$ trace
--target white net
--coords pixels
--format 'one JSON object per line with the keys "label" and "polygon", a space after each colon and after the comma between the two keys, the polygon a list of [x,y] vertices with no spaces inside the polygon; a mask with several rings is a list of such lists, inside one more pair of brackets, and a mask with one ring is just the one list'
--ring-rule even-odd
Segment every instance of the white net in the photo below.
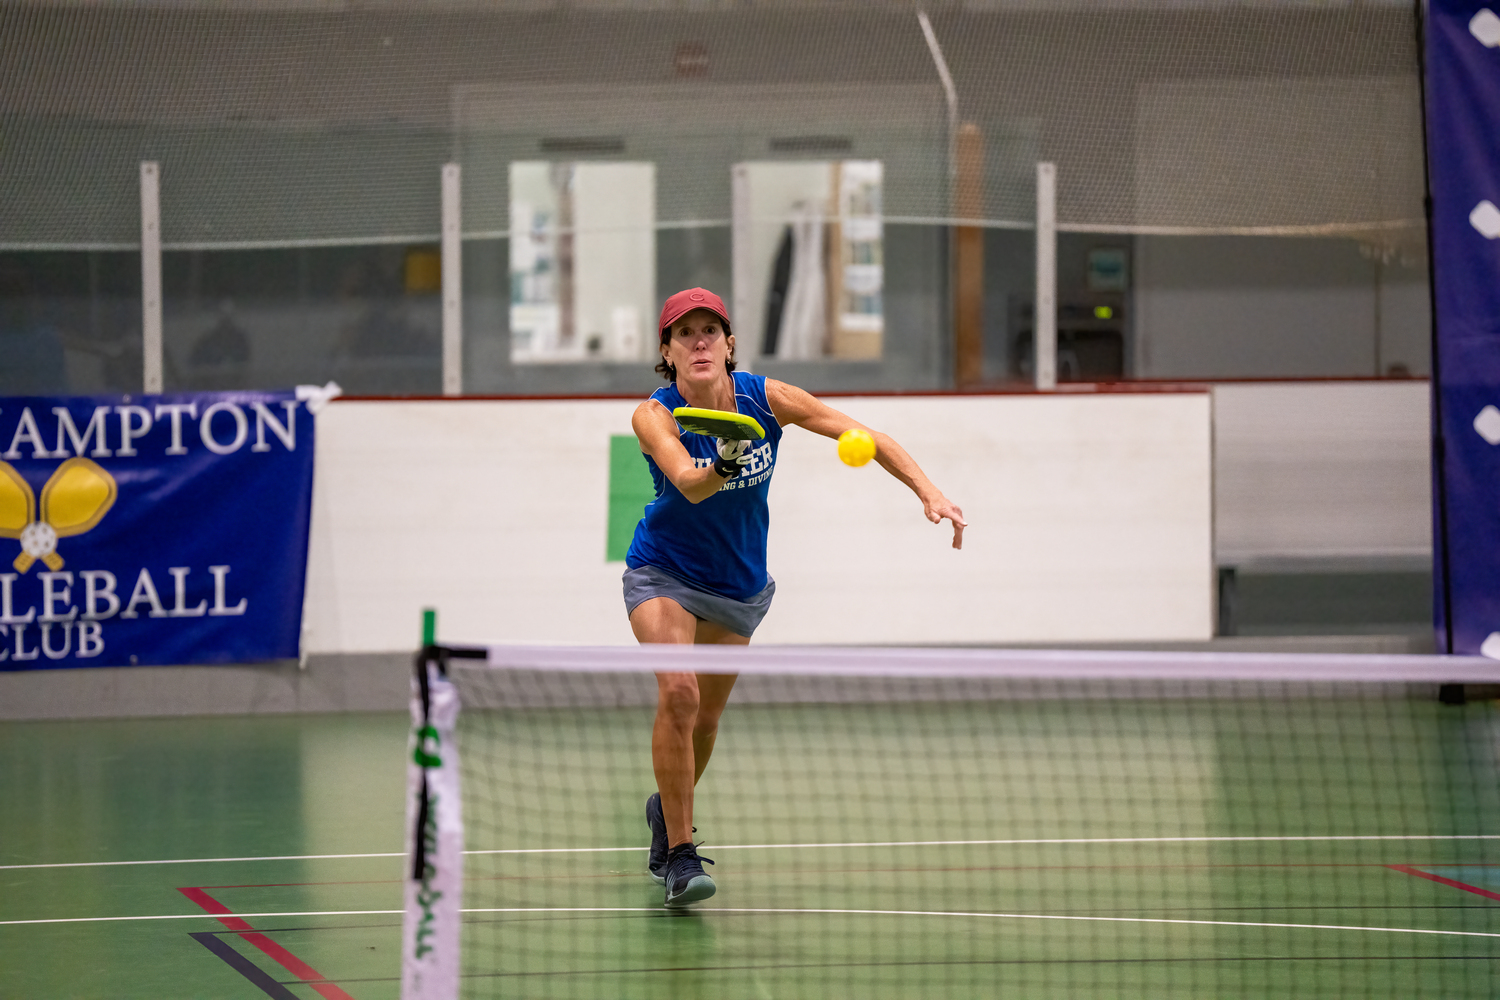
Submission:
{"label": "white net", "polygon": [[[725,997],[1408,996],[1415,978],[1452,997],[1493,993],[1495,837],[1491,706],[1439,704],[1439,683],[1493,677],[1484,660],[1453,658],[763,647],[492,647],[484,662],[429,648],[426,663],[443,661],[462,706],[456,729],[463,775],[445,773],[443,796],[463,795],[462,905],[454,898],[441,937],[463,948],[446,966],[460,996],[641,997],[683,994]],[[668,890],[647,875],[656,669],[741,673],[707,748],[713,755],[691,795],[691,821],[716,891],[687,907],[664,905]],[[439,847],[434,872],[458,867],[458,846]],[[408,940],[423,913],[409,902]]]}

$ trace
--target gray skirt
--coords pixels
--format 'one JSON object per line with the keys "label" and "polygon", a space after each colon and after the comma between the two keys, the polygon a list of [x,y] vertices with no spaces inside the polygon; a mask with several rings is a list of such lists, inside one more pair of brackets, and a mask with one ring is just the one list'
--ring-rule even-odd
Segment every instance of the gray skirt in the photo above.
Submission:
{"label": "gray skirt", "polygon": [[699,590],[678,578],[648,564],[636,569],[627,568],[623,576],[624,596],[628,616],[643,602],[658,597],[670,598],[696,617],[722,626],[741,636],[751,637],[769,609],[775,590],[775,581],[769,578],[765,588],[744,602]]}

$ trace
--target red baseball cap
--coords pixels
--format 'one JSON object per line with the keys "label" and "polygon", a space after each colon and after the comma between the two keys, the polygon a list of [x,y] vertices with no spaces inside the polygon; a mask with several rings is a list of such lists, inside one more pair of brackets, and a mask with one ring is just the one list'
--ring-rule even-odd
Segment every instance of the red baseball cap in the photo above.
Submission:
{"label": "red baseball cap", "polygon": [[[696,309],[705,309],[716,314],[723,323],[727,334],[731,324],[725,307],[720,297],[704,288],[691,288],[674,294],[667,299],[663,307],[658,326],[659,334],[665,334],[678,319]],[[661,339],[665,341],[665,335]]]}

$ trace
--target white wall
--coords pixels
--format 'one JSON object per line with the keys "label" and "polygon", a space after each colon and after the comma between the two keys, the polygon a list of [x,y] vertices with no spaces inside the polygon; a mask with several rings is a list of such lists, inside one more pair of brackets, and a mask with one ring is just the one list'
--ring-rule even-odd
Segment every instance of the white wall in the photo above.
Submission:
{"label": "white wall", "polygon": [[[950,550],[948,530],[927,524],[913,495],[874,465],[851,470],[836,460],[833,442],[789,428],[772,488],[770,570],[778,582],[777,601],[757,637],[763,642],[950,643],[1205,639],[1212,633],[1210,398],[1206,393],[840,399],[835,405],[903,442],[938,485],[963,507],[971,525],[962,552]],[[404,650],[418,642],[420,608],[435,606],[444,640],[626,644],[632,641],[621,598],[621,564],[604,562],[609,435],[628,433],[633,401],[335,402],[320,417],[307,616],[307,647],[316,653]]]}
{"label": "white wall", "polygon": [[1421,562],[1431,556],[1430,440],[1429,387],[1425,381],[1223,384],[1214,388],[1216,557],[1222,565],[1286,560],[1391,559]]}
{"label": "white wall", "polygon": [[773,494],[769,568],[778,581],[778,600],[759,636],[766,642],[976,643],[1208,638],[1212,633],[1209,400],[1196,394],[1172,395],[841,399],[834,405],[898,439],[964,512],[971,525],[962,552],[950,550],[946,529],[927,524],[912,494],[873,465],[853,471],[835,460],[833,442],[794,430],[785,438]]}

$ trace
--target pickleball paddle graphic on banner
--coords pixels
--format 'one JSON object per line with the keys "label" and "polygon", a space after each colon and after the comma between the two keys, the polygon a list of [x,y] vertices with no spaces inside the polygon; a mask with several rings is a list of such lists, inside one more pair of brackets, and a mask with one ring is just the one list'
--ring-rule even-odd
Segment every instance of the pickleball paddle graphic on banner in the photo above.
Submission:
{"label": "pickleball paddle graphic on banner", "polygon": [[47,481],[41,494],[40,517],[36,518],[37,502],[30,485],[7,463],[0,461],[0,537],[17,538],[23,551],[13,561],[14,569],[26,574],[37,559],[41,559],[49,570],[61,570],[66,563],[56,551],[59,539],[84,533],[97,525],[114,503],[117,496],[117,484],[107,471],[85,457],[66,460]]}
{"label": "pickleball paddle graphic on banner", "polygon": [[309,522],[315,427],[313,413],[291,393],[249,392],[150,396],[0,399],[0,475],[0,669],[257,661],[298,656]]}

